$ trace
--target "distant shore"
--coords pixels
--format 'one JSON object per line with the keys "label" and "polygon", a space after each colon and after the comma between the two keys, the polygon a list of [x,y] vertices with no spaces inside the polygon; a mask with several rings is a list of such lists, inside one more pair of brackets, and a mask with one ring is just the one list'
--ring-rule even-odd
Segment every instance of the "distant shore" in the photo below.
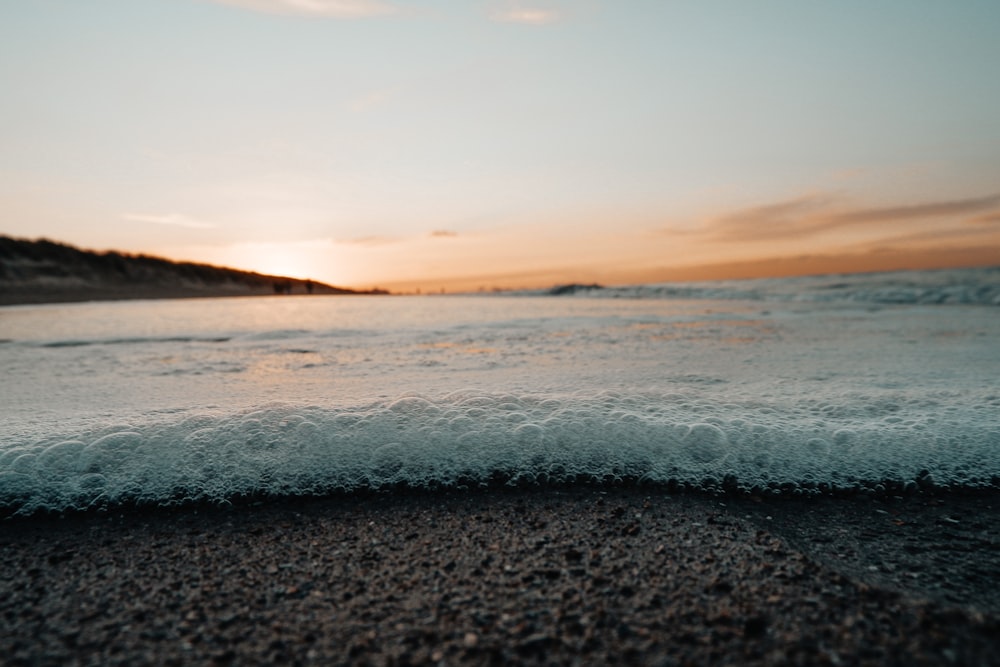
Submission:
{"label": "distant shore", "polygon": [[99,514],[65,519],[23,519],[0,523],[0,558],[7,576],[0,585],[0,652],[8,665],[135,664],[754,664],[987,665],[1000,655],[999,496],[789,501],[669,495],[649,490],[572,489],[277,500],[231,508]]}
{"label": "distant shore", "polygon": [[[288,296],[284,294],[276,295],[273,289],[242,287],[225,288],[141,285],[114,287],[87,287],[73,288],[36,286],[12,288],[4,284],[0,289],[0,306],[130,300],[153,299],[218,298],[238,297]],[[333,291],[315,287],[312,295],[348,295],[371,294],[373,292],[352,292],[341,290]],[[308,292],[302,290],[297,292],[292,292],[291,296],[307,296]]]}
{"label": "distant shore", "polygon": [[310,294],[322,295],[381,294],[381,290],[358,291],[334,286],[313,280],[261,274],[254,272],[190,262],[180,262],[152,256],[128,254],[113,251],[97,252],[43,239],[31,240],[0,236],[0,306],[50,303],[139,299],[165,299]]}

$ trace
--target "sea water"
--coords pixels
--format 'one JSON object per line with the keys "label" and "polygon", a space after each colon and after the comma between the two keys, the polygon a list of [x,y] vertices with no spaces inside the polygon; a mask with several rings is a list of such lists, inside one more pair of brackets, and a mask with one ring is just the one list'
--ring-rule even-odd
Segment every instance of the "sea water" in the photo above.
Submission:
{"label": "sea water", "polygon": [[4,514],[193,502],[224,502],[249,496],[315,494],[380,489],[622,482],[748,492],[812,493],[840,489],[984,488],[1000,482],[1000,269],[980,269],[599,289],[564,290],[564,294],[391,297],[313,296],[116,302],[0,307],[0,507]]}

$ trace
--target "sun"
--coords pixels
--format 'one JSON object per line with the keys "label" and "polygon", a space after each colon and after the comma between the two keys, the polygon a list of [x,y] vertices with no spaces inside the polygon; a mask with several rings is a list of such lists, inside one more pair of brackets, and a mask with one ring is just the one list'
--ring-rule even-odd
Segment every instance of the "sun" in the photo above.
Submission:
{"label": "sun", "polygon": [[243,245],[239,250],[243,258],[240,263],[254,268],[257,272],[279,276],[305,279],[315,276],[312,264],[301,250],[284,244],[268,244]]}
{"label": "sun", "polygon": [[322,282],[339,285],[352,284],[351,276],[344,269],[344,264],[338,260],[339,251],[335,244],[328,241],[298,241],[296,242],[252,242],[240,243],[218,249],[216,262],[231,267],[265,274],[292,278],[317,280]]}

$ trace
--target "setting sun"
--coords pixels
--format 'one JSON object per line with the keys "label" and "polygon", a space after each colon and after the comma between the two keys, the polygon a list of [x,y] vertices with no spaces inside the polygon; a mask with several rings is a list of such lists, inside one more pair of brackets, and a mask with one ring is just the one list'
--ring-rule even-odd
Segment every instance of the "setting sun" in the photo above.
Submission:
{"label": "setting sun", "polygon": [[189,259],[271,275],[316,280],[335,285],[354,285],[364,277],[350,271],[350,263],[339,259],[343,254],[331,242],[316,241],[276,243],[241,243],[219,248],[197,247],[173,250]]}

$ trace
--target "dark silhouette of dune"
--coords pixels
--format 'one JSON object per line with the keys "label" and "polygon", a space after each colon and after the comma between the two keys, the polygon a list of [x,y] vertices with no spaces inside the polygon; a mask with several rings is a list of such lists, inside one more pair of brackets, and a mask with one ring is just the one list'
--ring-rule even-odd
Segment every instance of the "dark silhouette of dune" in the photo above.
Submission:
{"label": "dark silhouette of dune", "polygon": [[384,293],[380,291],[364,292],[340,288],[316,281],[274,276],[198,263],[173,261],[157,257],[116,252],[94,252],[45,239],[29,240],[0,236],[0,305],[101,300],[273,295],[280,294],[361,294]]}

